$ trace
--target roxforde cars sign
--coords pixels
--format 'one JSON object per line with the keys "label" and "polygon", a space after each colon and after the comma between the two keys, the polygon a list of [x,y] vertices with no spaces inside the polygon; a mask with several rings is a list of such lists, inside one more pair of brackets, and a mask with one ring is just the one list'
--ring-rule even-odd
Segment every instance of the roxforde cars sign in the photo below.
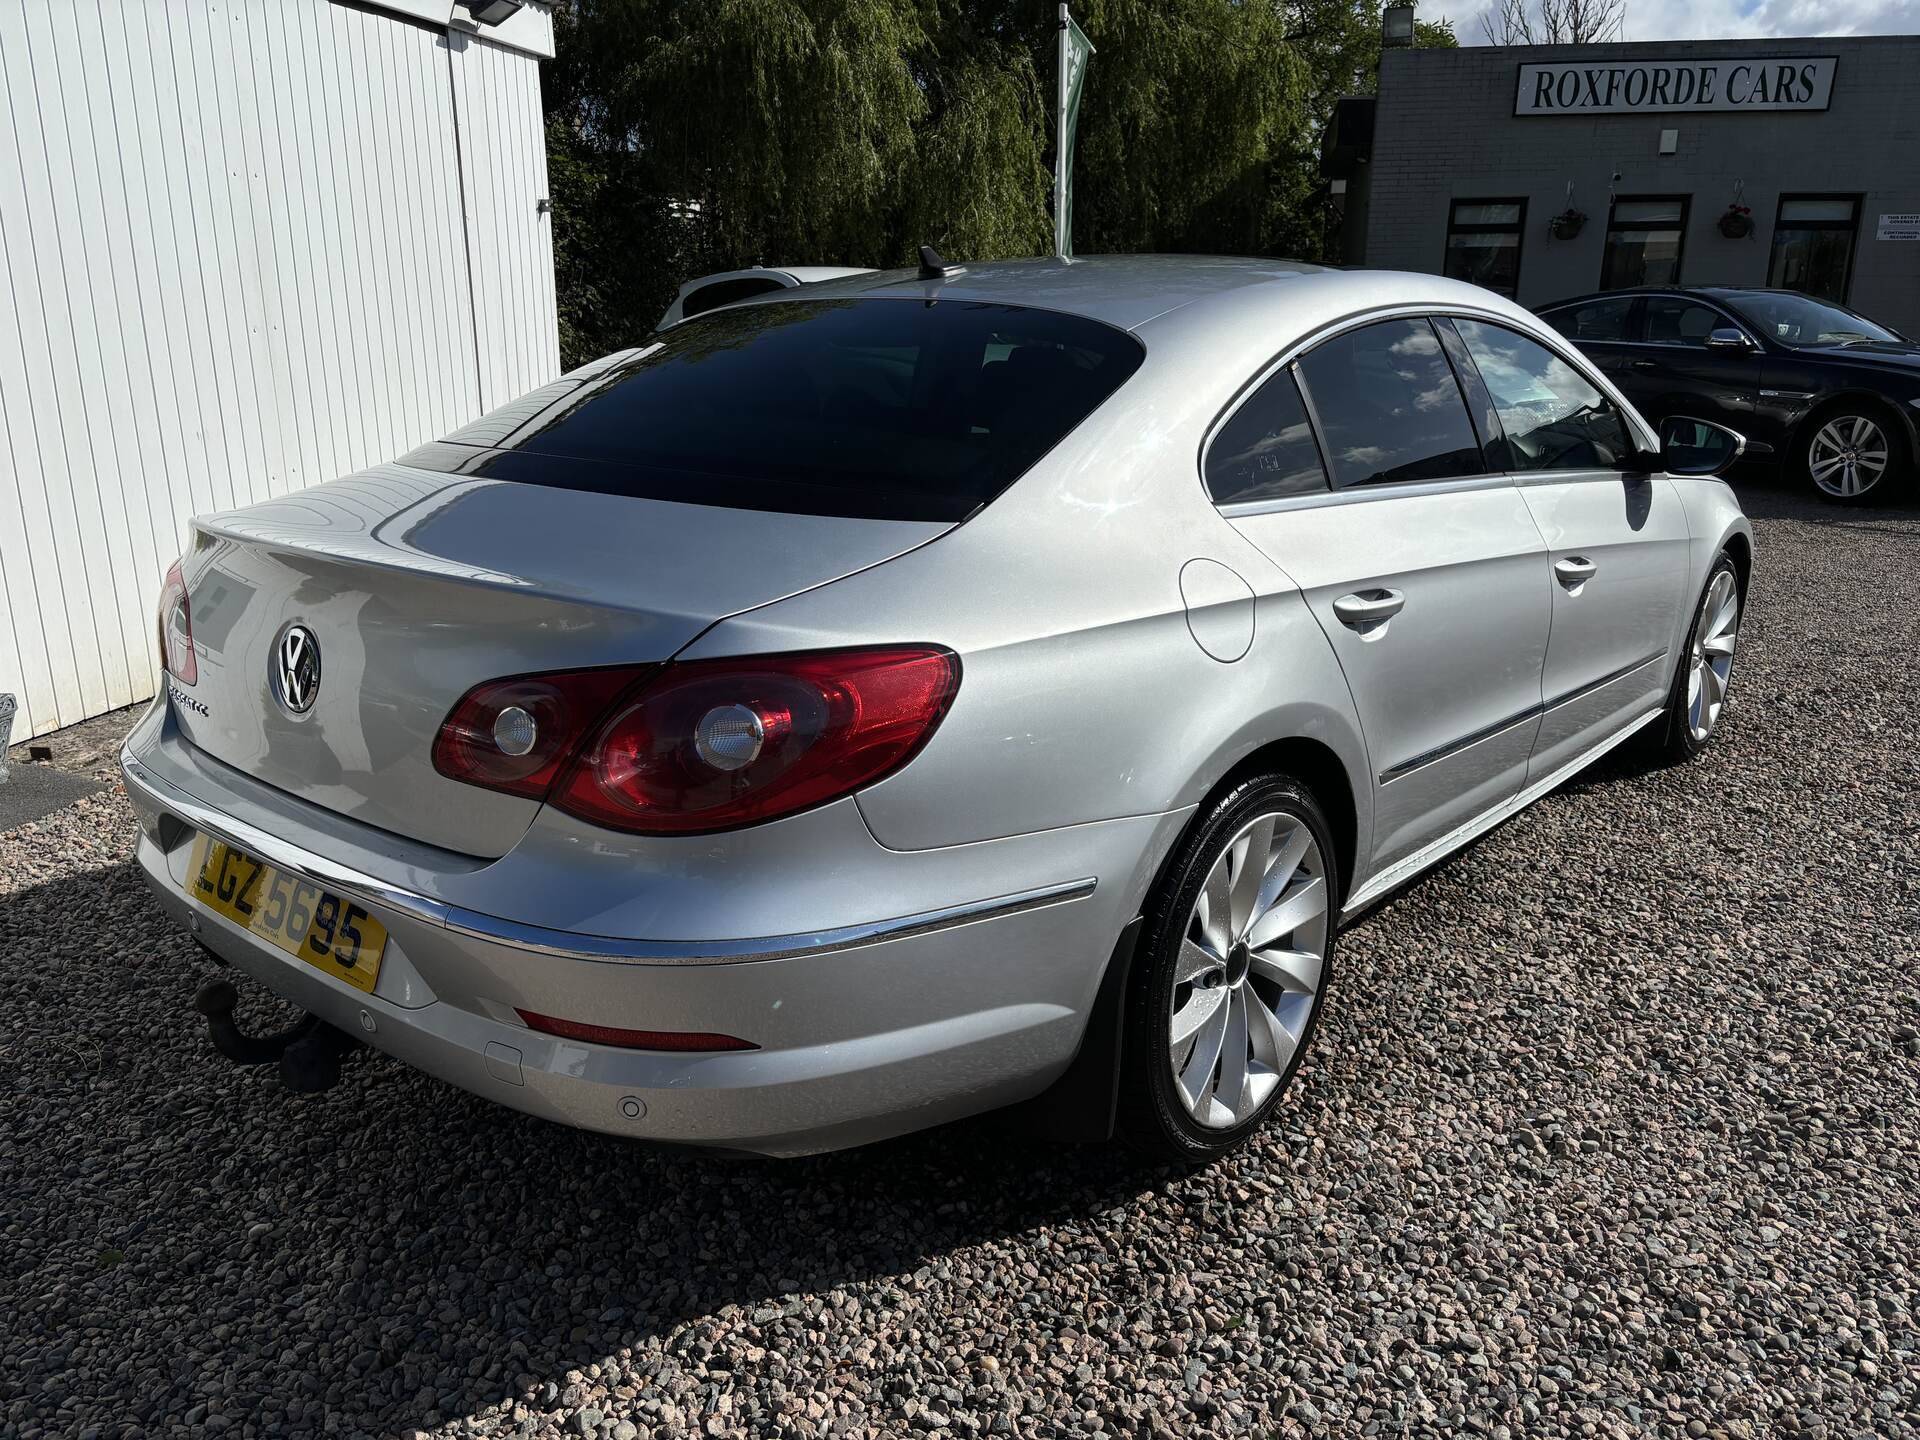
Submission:
{"label": "roxforde cars sign", "polygon": [[1837,60],[1833,57],[1751,57],[1736,59],[1648,59],[1608,63],[1576,62],[1521,64],[1514,112],[1516,116],[1671,112],[1824,110],[1828,107]]}

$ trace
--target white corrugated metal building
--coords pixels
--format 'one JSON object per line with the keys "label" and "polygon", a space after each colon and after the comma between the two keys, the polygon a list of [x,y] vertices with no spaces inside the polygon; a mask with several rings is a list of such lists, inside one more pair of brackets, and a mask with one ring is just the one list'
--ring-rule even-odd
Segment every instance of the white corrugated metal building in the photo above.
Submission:
{"label": "white corrugated metal building", "polygon": [[191,515],[263,499],[391,458],[555,377],[559,364],[539,64],[552,54],[552,20],[545,5],[452,0],[0,0],[0,690],[20,697],[15,742],[151,696],[157,683],[154,601]]}

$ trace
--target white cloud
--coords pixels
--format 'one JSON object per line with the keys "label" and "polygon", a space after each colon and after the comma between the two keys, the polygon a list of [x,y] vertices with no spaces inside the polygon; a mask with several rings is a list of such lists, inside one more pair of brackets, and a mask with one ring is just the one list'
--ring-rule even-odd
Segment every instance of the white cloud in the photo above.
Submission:
{"label": "white cloud", "polygon": [[[1623,39],[1634,41],[1898,34],[1920,32],[1920,0],[1627,0]],[[1451,18],[1460,42],[1467,46],[1487,43],[1481,17],[1491,8],[1494,0],[1428,0],[1422,8],[1422,18]]]}

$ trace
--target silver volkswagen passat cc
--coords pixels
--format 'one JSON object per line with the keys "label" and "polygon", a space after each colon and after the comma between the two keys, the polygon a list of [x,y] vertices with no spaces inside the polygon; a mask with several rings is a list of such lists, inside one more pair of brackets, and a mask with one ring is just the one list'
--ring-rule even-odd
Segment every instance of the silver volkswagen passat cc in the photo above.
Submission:
{"label": "silver volkswagen passat cc", "polygon": [[198,995],[216,1045],[240,1061],[275,1061],[293,1089],[322,1089],[361,1042],[484,1097],[569,1124],[658,1142],[787,1155],[844,1147],[1020,1101],[1044,1134],[1126,1138],[1169,1158],[1202,1161],[1242,1141],[1271,1113],[1315,1030],[1344,921],[1629,738],[1656,760],[1694,756],[1721,722],[1751,563],[1751,530],[1719,474],[1743,446],[1732,431],[1676,418],[1657,436],[1575,349],[1520,308],[1479,288],[1433,277],[1234,259],[1141,257],[946,266],[931,254],[919,271],[866,274],[713,310],[575,372],[390,465],[196,523],[160,602],[165,691],[127,743],[123,772],[140,817],[138,860],[162,904],[210,951],[309,1013],[280,1036],[244,1035],[222,979]]}

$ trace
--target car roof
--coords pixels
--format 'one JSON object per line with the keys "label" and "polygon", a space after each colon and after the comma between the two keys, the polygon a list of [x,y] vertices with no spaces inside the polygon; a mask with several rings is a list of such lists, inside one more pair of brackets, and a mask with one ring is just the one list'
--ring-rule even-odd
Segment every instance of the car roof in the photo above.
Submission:
{"label": "car roof", "polygon": [[1544,303],[1534,308],[1539,313],[1607,299],[1629,299],[1644,296],[1676,295],[1680,296],[1697,295],[1712,298],[1736,297],[1758,294],[1779,294],[1800,295],[1804,293],[1784,287],[1730,284],[1626,287],[1577,295]]}
{"label": "car roof", "polygon": [[[1332,268],[1284,259],[1197,255],[1117,255],[1007,260],[968,264],[940,279],[925,279],[914,269],[885,271],[807,286],[807,298],[935,298],[1028,306],[1079,315],[1130,331],[1182,310],[1232,304],[1258,290],[1281,294],[1305,311],[1319,312],[1345,304],[1354,309],[1380,305],[1469,303],[1497,309],[1518,308],[1481,288],[1429,274]],[[742,301],[746,304],[778,303],[796,298],[788,291]]]}

